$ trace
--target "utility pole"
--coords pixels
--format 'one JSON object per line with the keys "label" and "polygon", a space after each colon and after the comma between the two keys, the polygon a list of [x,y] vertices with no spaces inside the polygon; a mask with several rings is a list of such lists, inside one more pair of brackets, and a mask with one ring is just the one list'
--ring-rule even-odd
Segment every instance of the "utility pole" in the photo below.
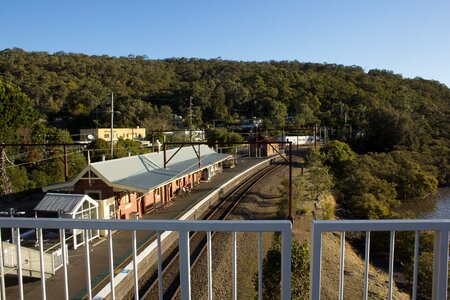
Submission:
{"label": "utility pole", "polygon": [[111,130],[110,134],[111,148],[111,159],[113,159],[114,150],[113,147],[113,131],[114,113],[114,99],[113,92],[111,92]]}
{"label": "utility pole", "polygon": [[292,210],[293,206],[292,208],[292,143],[290,140],[289,145],[289,181],[288,200],[288,218],[293,224]]}
{"label": "utility pole", "polygon": [[189,132],[190,142],[192,142],[192,115],[193,117],[192,112],[192,96],[190,96],[189,99],[190,103],[189,104]]}
{"label": "utility pole", "polygon": [[317,125],[314,125],[314,148],[317,148]]}
{"label": "utility pole", "polygon": [[0,145],[0,191],[0,195],[6,195],[11,193],[12,189],[11,182],[6,171],[6,155],[4,147]]}

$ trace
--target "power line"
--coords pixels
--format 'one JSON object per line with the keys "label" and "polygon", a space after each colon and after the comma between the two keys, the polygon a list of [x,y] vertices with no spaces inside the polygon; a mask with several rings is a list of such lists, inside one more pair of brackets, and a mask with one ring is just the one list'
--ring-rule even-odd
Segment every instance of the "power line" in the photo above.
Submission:
{"label": "power line", "polygon": [[[46,161],[55,159],[56,158],[60,158],[56,155],[43,159],[37,160],[32,162],[28,162],[19,164],[14,164],[11,166],[6,167],[7,169],[15,167],[18,167],[26,165],[30,165],[32,163],[38,163]],[[68,155],[67,156],[71,155],[82,152],[80,151],[74,151],[66,154]]]}

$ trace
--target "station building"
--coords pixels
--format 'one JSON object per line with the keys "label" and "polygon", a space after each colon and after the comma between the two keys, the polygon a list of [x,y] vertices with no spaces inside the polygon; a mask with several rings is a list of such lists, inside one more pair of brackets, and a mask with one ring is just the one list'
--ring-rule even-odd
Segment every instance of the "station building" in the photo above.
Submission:
{"label": "station building", "polygon": [[[72,180],[43,187],[43,192],[55,192],[73,194],[85,194],[99,202],[98,215],[100,219],[126,219],[135,218],[136,212],[140,215],[147,213],[171,201],[171,199],[180,193],[183,187],[191,188],[199,184],[202,179],[206,181],[222,170],[223,162],[231,157],[229,154],[222,154],[217,152],[205,145],[198,145],[168,150],[164,152],[158,152],[93,163],[89,164],[79,175]],[[164,160],[166,156],[166,168],[164,168]]]}
{"label": "station building", "polygon": [[[253,157],[267,157],[272,156],[277,154],[277,151],[280,151],[280,145],[277,140],[272,138],[272,137],[261,135],[260,134],[256,140],[256,136],[252,136],[249,138],[249,142],[251,142],[250,147],[250,156]],[[257,142],[261,144],[253,144]]]}
{"label": "station building", "polygon": [[[87,195],[83,194],[71,194],[47,193],[44,197],[34,209],[36,217],[55,217],[75,219],[98,219],[98,211],[99,203]],[[84,244],[84,239],[83,230],[77,229],[72,230],[72,242],[74,250],[79,246]],[[99,237],[99,230],[88,230],[88,238],[91,240]],[[107,231],[102,231],[105,236]]]}
{"label": "station building", "polygon": [[[146,128],[135,127],[137,128],[113,128],[113,138],[112,136],[113,141],[117,141],[120,138],[131,140],[142,140],[146,138]],[[88,140],[88,136],[91,135],[96,139],[102,139],[107,141],[111,141],[111,128],[96,128],[94,129],[80,129],[80,140]]]}

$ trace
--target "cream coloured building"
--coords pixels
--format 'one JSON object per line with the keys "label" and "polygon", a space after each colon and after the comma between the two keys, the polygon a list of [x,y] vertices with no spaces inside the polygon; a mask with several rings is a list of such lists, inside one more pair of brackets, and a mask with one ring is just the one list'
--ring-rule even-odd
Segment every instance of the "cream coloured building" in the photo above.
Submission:
{"label": "cream coloured building", "polygon": [[[137,127],[138,128],[113,128],[113,140],[116,141],[120,138],[132,140],[140,140],[145,139],[146,135],[146,129]],[[95,139],[103,139],[107,141],[111,141],[111,128],[98,128],[96,129],[80,129],[80,140],[88,140],[88,135],[93,135]]]}

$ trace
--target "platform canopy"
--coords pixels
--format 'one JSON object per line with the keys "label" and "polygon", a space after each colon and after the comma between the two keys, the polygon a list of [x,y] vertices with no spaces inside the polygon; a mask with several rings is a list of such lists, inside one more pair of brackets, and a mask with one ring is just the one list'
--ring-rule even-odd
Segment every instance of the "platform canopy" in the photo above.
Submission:
{"label": "platform canopy", "polygon": [[206,145],[201,145],[194,148],[190,146],[172,149],[166,151],[166,162],[169,161],[164,169],[164,152],[157,152],[99,162],[91,163],[73,180],[43,187],[43,191],[60,190],[71,188],[82,178],[99,178],[109,186],[123,190],[146,193],[153,189],[190,174],[202,170],[232,157],[230,154],[226,154],[218,153]]}
{"label": "platform canopy", "polygon": [[71,194],[51,193],[47,193],[44,197],[34,209],[35,211],[42,212],[61,212],[68,215],[75,215],[80,209],[84,210],[87,208],[94,208],[100,206],[97,202],[87,195],[81,194]]}

